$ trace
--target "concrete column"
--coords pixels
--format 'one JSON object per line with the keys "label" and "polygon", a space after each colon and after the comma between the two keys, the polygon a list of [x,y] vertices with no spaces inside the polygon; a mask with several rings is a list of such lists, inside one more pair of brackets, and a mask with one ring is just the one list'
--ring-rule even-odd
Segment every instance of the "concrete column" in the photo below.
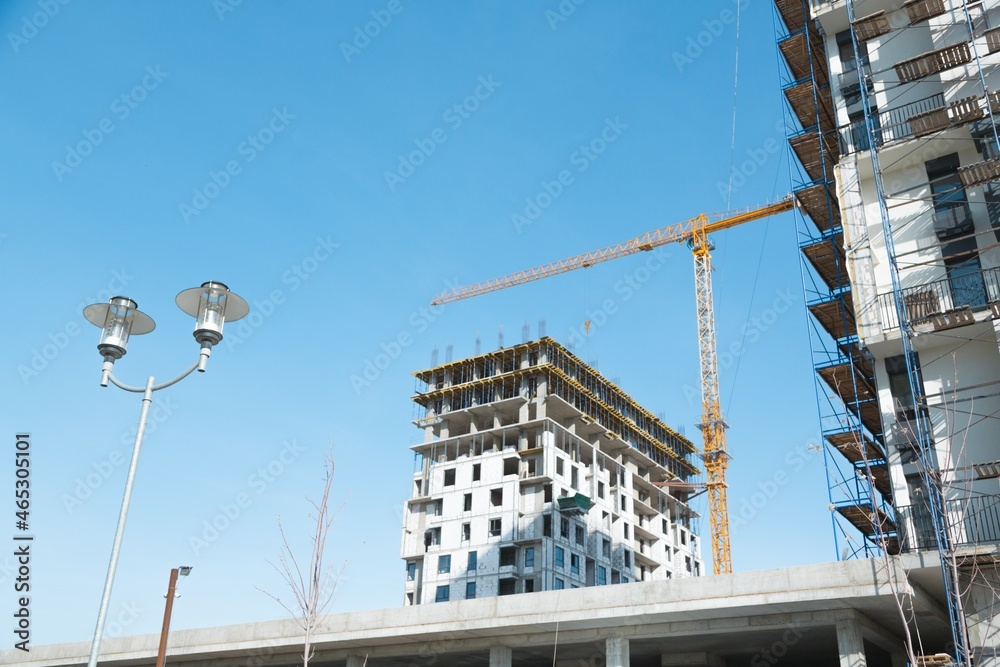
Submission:
{"label": "concrete column", "polygon": [[351,655],[347,657],[346,667],[362,667],[365,665],[366,657],[367,656]]}
{"label": "concrete column", "polygon": [[512,650],[510,647],[502,646],[495,646],[490,649],[489,667],[511,667],[512,663]]}
{"label": "concrete column", "polygon": [[629,639],[619,636],[607,637],[606,644],[606,667],[629,667],[630,663],[629,652]]}
{"label": "concrete column", "polygon": [[856,617],[837,620],[836,627],[838,645],[841,667],[866,667],[866,660],[863,643],[861,626]]}

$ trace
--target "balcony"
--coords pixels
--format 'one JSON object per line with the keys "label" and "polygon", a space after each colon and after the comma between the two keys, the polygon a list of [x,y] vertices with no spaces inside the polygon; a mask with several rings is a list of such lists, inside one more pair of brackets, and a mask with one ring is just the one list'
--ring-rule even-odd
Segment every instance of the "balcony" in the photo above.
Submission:
{"label": "balcony", "polygon": [[[982,310],[989,306],[996,313],[1000,304],[1000,267],[980,271],[960,273],[956,270],[947,278],[903,289],[902,294],[910,324],[931,323],[937,331],[974,322],[973,311]],[[882,317],[883,331],[897,329],[899,325],[892,292],[878,295],[879,306],[878,310]]]}
{"label": "balcony", "polygon": [[911,0],[903,4],[906,9],[911,25],[945,13],[945,8],[943,0]]}
{"label": "balcony", "polygon": [[963,42],[958,44],[933,51],[900,62],[895,65],[897,75],[901,83],[916,81],[925,77],[942,72],[957,66],[969,63],[972,55],[969,43]]}
{"label": "balcony", "polygon": [[[916,117],[939,110],[945,111],[944,95],[939,93],[909,104],[879,112],[875,120],[874,139],[877,147],[892,142],[920,135],[915,130],[922,130],[923,126],[914,127],[913,122]],[[841,155],[870,149],[871,145],[864,120],[860,119],[838,129]],[[950,123],[946,111],[945,122]]]}
{"label": "balcony", "polygon": [[[1000,542],[1000,495],[983,495],[945,501],[949,533],[953,548]],[[904,551],[936,550],[935,532],[928,508],[924,505],[911,505],[897,508],[897,515],[901,545]]]}
{"label": "balcony", "polygon": [[988,51],[991,54],[1000,51],[1000,28],[996,28],[986,32],[985,34]]}
{"label": "balcony", "polygon": [[865,41],[882,35],[891,31],[891,26],[886,16],[885,10],[874,13],[868,16],[855,20],[852,25],[858,40]]}

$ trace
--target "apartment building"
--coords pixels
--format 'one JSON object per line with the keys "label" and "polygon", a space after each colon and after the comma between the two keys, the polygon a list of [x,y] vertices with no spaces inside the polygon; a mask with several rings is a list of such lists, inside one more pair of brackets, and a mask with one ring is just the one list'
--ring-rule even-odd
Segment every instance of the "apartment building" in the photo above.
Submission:
{"label": "apartment building", "polygon": [[540,339],[417,372],[418,388],[413,398],[422,415],[414,423],[424,431],[424,442],[416,446],[412,496],[405,504],[401,553],[406,565],[405,601],[407,605],[703,575],[700,541],[693,522],[698,516],[686,502],[693,488],[695,446],[550,337]]}

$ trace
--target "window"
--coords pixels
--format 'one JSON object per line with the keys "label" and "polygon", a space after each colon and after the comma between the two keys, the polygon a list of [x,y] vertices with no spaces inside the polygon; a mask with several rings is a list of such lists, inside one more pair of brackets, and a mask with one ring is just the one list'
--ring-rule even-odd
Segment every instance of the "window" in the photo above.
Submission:
{"label": "window", "polygon": [[406,564],[406,577],[407,581],[411,581],[415,580],[416,576],[416,563],[412,561],[408,561]]}
{"label": "window", "polygon": [[438,557],[438,565],[437,572],[440,574],[446,574],[450,572],[451,559],[451,555],[443,555]]}
{"label": "window", "polygon": [[577,544],[583,546],[585,543],[585,531],[583,526],[577,525],[575,528],[575,540]]}
{"label": "window", "polygon": [[440,527],[436,527],[425,532],[424,545],[425,543],[425,549],[431,546],[435,546],[440,544]]}
{"label": "window", "polygon": [[508,458],[503,460],[503,472],[504,476],[511,475],[517,475],[519,467],[520,459],[518,458]]}
{"label": "window", "polygon": [[607,585],[607,569],[603,566],[598,566],[597,571],[597,585]]}
{"label": "window", "polygon": [[[842,65],[842,69],[844,73],[855,71],[858,69],[858,61],[855,55],[853,42],[850,30],[846,30],[836,34],[836,39],[838,47],[839,57]],[[862,63],[867,66],[868,60],[866,43],[859,40],[858,46],[861,55]]]}
{"label": "window", "polygon": [[602,543],[602,554],[604,558],[610,559],[611,555],[611,545],[609,540],[603,538]]}
{"label": "window", "polygon": [[552,516],[548,514],[543,515],[543,536],[548,537],[552,537]]}
{"label": "window", "polygon": [[477,551],[470,551],[468,554],[468,558],[467,571],[475,571],[477,568]]}
{"label": "window", "polygon": [[490,493],[491,505],[497,507],[502,506],[503,502],[503,488],[497,489],[492,489]]}
{"label": "window", "polygon": [[552,502],[552,484],[545,484],[543,487],[543,502]]}
{"label": "window", "polygon": [[472,481],[480,481],[481,477],[481,464],[477,463],[473,465]]}
{"label": "window", "polygon": [[565,588],[565,584],[563,580],[559,578],[555,578],[554,581],[554,590],[561,590]]}
{"label": "window", "polygon": [[665,536],[669,534],[669,528],[668,523],[666,519],[662,519],[662,532]]}
{"label": "window", "polygon": [[455,484],[455,480],[456,472],[454,468],[444,470],[444,486],[452,486]]}
{"label": "window", "polygon": [[435,602],[445,602],[449,601],[450,595],[450,585],[443,585],[436,588]]}
{"label": "window", "polygon": [[510,546],[512,547],[502,547],[500,550],[500,556],[499,563],[500,567],[516,566],[516,561],[517,547]]}
{"label": "window", "polygon": [[464,494],[463,503],[463,511],[472,511],[472,493],[468,493]]}
{"label": "window", "polygon": [[621,583],[621,578],[620,573],[616,570],[612,570],[611,575],[611,584],[617,584]]}
{"label": "window", "polygon": [[471,540],[471,523],[462,523],[462,541],[467,542]]}
{"label": "window", "polygon": [[624,539],[629,540],[630,538],[630,529],[629,524],[625,523],[623,525],[623,535]]}
{"label": "window", "polygon": [[503,578],[499,580],[499,586],[498,595],[502,596],[507,595],[512,595],[516,593],[516,586],[517,580],[513,578]]}
{"label": "window", "polygon": [[564,460],[558,456],[556,459],[556,474],[560,476],[564,475]]}
{"label": "window", "polygon": [[534,579],[527,579],[524,583],[524,592],[527,593],[534,592],[534,583],[535,585]]}
{"label": "window", "polygon": [[[896,419],[902,421],[911,421],[916,418],[914,398],[907,371],[905,359],[903,355],[885,358],[885,366],[889,381],[889,387],[892,398]],[[918,356],[915,352],[912,361],[916,370],[918,379],[922,385]]]}
{"label": "window", "polygon": [[577,554],[571,552],[571,573],[579,575],[580,571],[580,556]]}
{"label": "window", "polygon": [[685,556],[685,566],[687,571],[690,572],[692,568],[691,559],[689,556]]}
{"label": "window", "polygon": [[476,581],[468,581],[466,584],[466,591],[465,595],[466,599],[475,599],[476,595]]}
{"label": "window", "polygon": [[569,530],[570,524],[568,519],[564,517],[561,517],[560,524],[560,536],[564,538],[569,539]]}
{"label": "window", "polygon": [[597,488],[597,492],[598,498],[603,499],[605,496],[605,486],[603,482],[598,482]]}
{"label": "window", "polygon": [[438,499],[431,503],[428,510],[428,513],[433,516],[442,516],[443,512],[443,499]]}
{"label": "window", "polygon": [[556,567],[564,567],[564,551],[562,547],[554,547],[554,562]]}
{"label": "window", "polygon": [[960,162],[957,152],[924,163],[930,187],[934,211],[933,216],[934,230],[939,240],[943,241],[947,239],[972,233],[974,229],[966,192],[958,172]]}
{"label": "window", "polygon": [[969,306],[974,309],[983,307],[987,304],[987,300],[980,261],[975,238],[964,238],[944,245],[942,251],[954,307]]}
{"label": "window", "polygon": [[524,554],[524,568],[534,567],[534,547],[526,547]]}
{"label": "window", "polygon": [[493,518],[489,520],[489,536],[493,537],[497,537],[501,535],[501,518]]}
{"label": "window", "polygon": [[626,568],[631,568],[631,554],[629,550],[624,550],[624,556],[623,560]]}
{"label": "window", "polygon": [[578,470],[574,465],[571,469],[571,486],[575,491],[579,485],[579,479]]}

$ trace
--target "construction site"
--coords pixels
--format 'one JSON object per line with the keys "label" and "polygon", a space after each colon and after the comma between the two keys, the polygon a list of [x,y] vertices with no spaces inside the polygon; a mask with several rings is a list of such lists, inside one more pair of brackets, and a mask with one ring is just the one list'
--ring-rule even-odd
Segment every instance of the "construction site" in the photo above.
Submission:
{"label": "construction site", "polygon": [[[679,324],[696,332],[700,393],[698,435],[685,434],[539,327],[539,337],[470,356],[415,370],[414,471],[402,515],[399,573],[401,608],[328,615],[313,636],[313,666],[390,667],[417,665],[569,665],[724,667],[775,665],[1000,667],[1000,92],[1000,3],[959,0],[773,0],[773,11],[790,170],[789,195],[761,206],[693,217],[614,245],[440,293],[435,306],[514,289],[530,300],[531,283],[676,244],[687,250],[672,261],[693,261],[695,291]],[[732,465],[720,385],[713,291],[712,235],[776,215],[795,219],[812,368],[782,370],[813,378],[828,488],[831,534],[840,562],[751,572],[733,572],[727,473]],[[175,632],[170,639],[169,664],[289,667],[302,661],[300,626],[285,620]],[[101,665],[151,665],[159,638],[144,635],[106,640]],[[16,660],[27,667],[85,665],[86,644],[45,645]]]}

